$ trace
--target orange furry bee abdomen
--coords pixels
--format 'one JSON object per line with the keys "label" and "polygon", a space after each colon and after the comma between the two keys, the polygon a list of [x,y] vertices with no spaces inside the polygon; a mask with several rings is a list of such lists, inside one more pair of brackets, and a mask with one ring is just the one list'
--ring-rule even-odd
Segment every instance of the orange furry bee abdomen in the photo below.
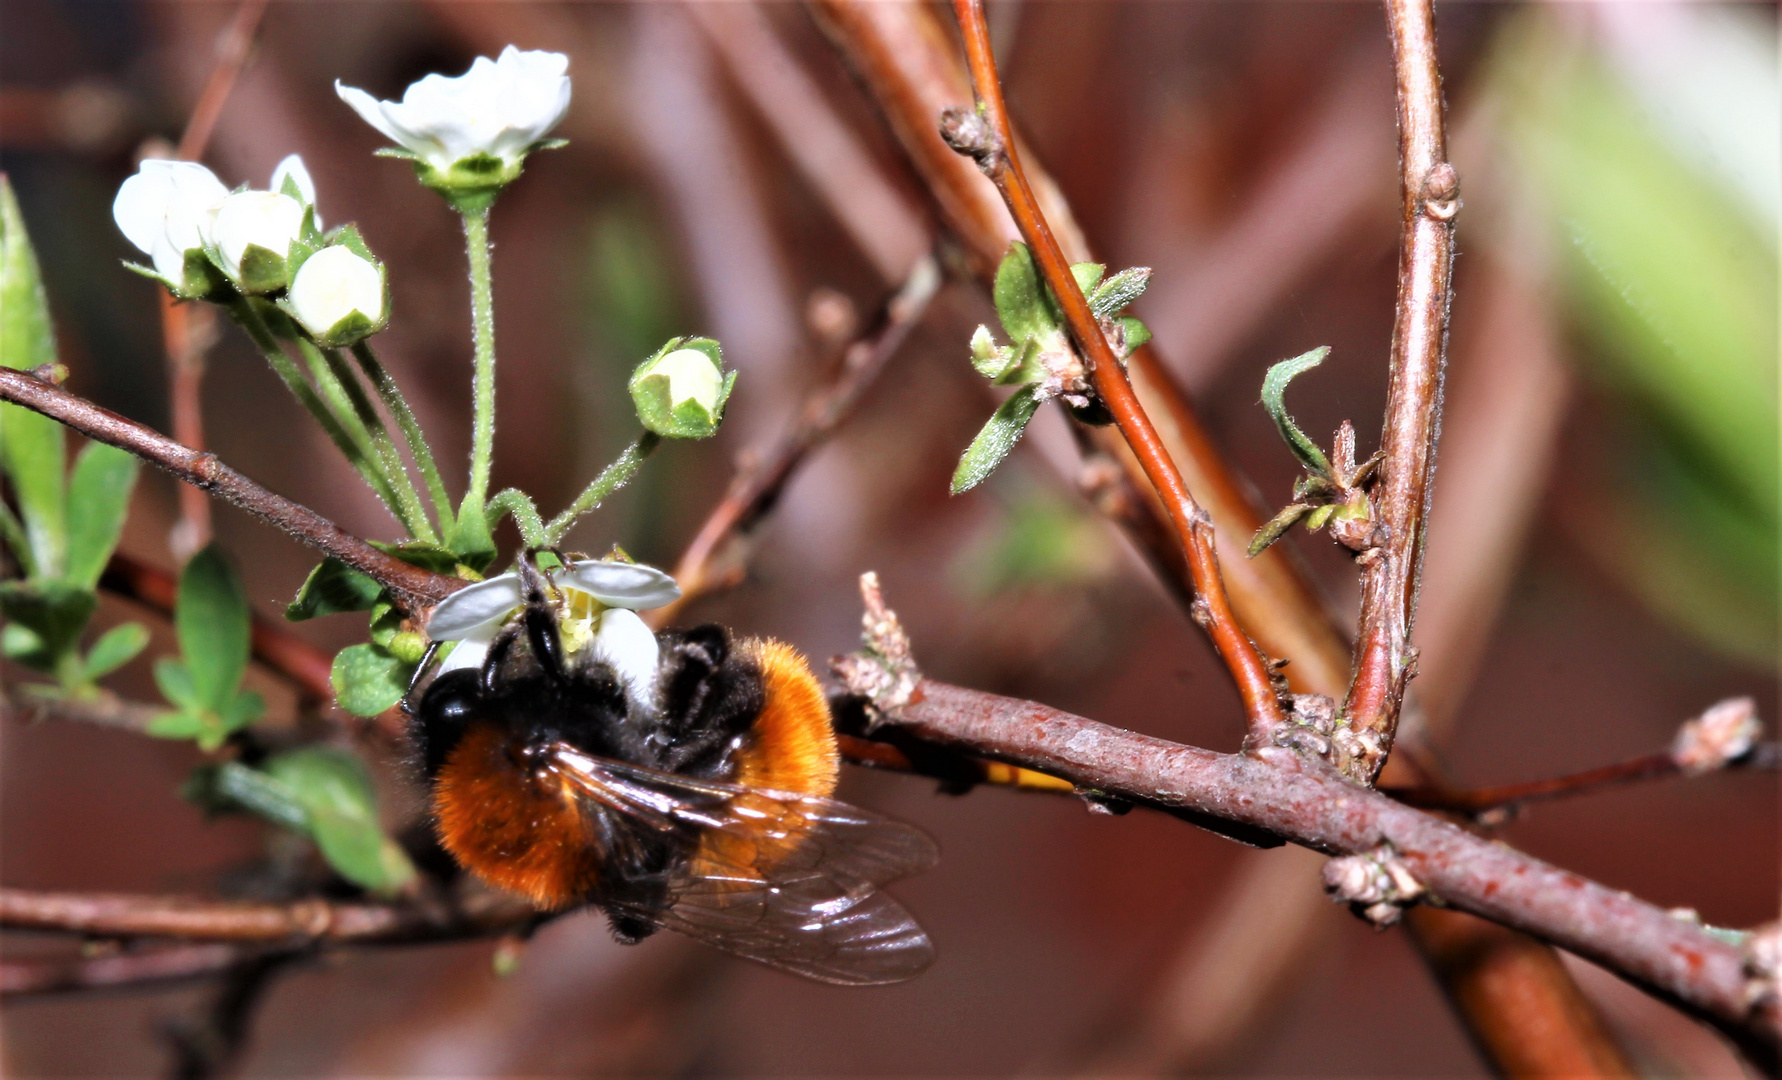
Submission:
{"label": "orange furry bee abdomen", "polygon": [[[460,864],[494,886],[525,896],[542,907],[557,908],[592,899],[600,887],[603,856],[601,833],[580,789],[551,767],[549,755],[541,753],[529,734],[484,720],[470,723],[446,756],[434,779],[432,799],[440,843]],[[749,639],[736,643],[735,659],[759,675],[762,704],[730,756],[728,770],[710,779],[751,788],[821,797],[832,795],[838,779],[839,756],[825,695],[802,655],[778,641]],[[796,847],[798,824],[782,813],[765,816],[760,842],[714,832],[702,838],[693,864],[697,867],[715,855],[735,859],[737,845],[754,845],[756,859],[771,863]]]}

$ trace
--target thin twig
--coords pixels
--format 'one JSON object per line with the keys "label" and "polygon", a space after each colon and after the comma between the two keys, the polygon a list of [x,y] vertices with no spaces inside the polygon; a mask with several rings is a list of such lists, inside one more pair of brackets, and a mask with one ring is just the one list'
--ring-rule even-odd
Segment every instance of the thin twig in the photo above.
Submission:
{"label": "thin twig", "polygon": [[[205,444],[201,399],[206,354],[216,338],[216,312],[206,305],[181,303],[164,291],[159,296],[163,344],[168,368],[171,420],[175,439],[200,450]],[[242,0],[226,33],[217,45],[216,58],[176,149],[176,157],[188,161],[202,160],[220,114],[246,64],[268,0]],[[172,545],[180,558],[207,544],[211,533],[210,503],[201,492],[183,487],[179,494],[179,520]]]}
{"label": "thin twig", "polygon": [[1085,356],[1097,391],[1163,502],[1180,546],[1187,557],[1197,597],[1194,614],[1209,635],[1237,685],[1249,721],[1252,742],[1259,743],[1286,721],[1266,662],[1234,618],[1220,573],[1211,521],[1193,497],[1132,388],[1124,370],[1069,269],[1069,263],[1040,210],[1021,165],[996,73],[982,0],[954,0],[981,118],[952,113],[944,123],[954,126],[954,148],[971,153],[1002,194],[1063,313],[1072,338]]}
{"label": "thin twig", "polygon": [[1112,798],[1248,828],[1333,855],[1364,855],[1386,849],[1440,903],[1525,932],[1578,954],[1714,1022],[1758,1057],[1774,1058],[1782,1033],[1782,1017],[1774,1003],[1751,1004],[1746,996],[1740,949],[1657,907],[1483,838],[1341,777],[1323,762],[1279,747],[1260,747],[1246,754],[1224,755],[1114,728],[1032,702],[1007,698],[922,679],[909,704],[889,720],[930,743],[1048,773]]}
{"label": "thin twig", "polygon": [[390,556],[305,507],[270,492],[229,467],[211,454],[197,451],[69,393],[29,372],[0,369],[0,399],[44,414],[91,438],[126,450],[190,483],[256,516],[295,539],[370,576],[389,589],[398,605],[417,617],[465,584],[460,579],[427,571]]}
{"label": "thin twig", "polygon": [[1355,669],[1343,710],[1352,730],[1378,743],[1375,774],[1390,750],[1408,680],[1415,673],[1416,653],[1410,643],[1439,428],[1453,252],[1454,220],[1459,207],[1458,178],[1446,158],[1440,74],[1438,70],[1432,0],[1386,0],[1393,49],[1400,131],[1402,242],[1385,424],[1381,441],[1383,459],[1371,500],[1374,519],[1385,534],[1383,544],[1362,554],[1362,597]]}
{"label": "thin twig", "polygon": [[808,397],[796,418],[770,450],[753,458],[733,479],[722,500],[712,510],[674,569],[683,594],[677,602],[647,614],[653,628],[670,624],[689,603],[729,582],[715,571],[722,550],[732,538],[749,533],[774,506],[792,476],[809,455],[853,412],[860,400],[924,314],[942,281],[938,266],[930,256],[917,261],[901,289],[889,300],[877,325],[846,348],[835,379]]}
{"label": "thin twig", "polygon": [[[1670,752],[1658,752],[1612,764],[1554,777],[1481,789],[1457,790],[1439,786],[1426,786],[1383,789],[1385,793],[1405,804],[1426,809],[1449,811],[1476,817],[1499,814],[1530,802],[1595,793],[1609,788],[1638,782],[1685,775],[1685,770]],[[1725,768],[1776,769],[1782,745],[1774,742],[1753,747],[1749,752],[1725,763]]]}
{"label": "thin twig", "polygon": [[161,947],[112,955],[48,959],[10,960],[0,963],[0,997],[9,999],[50,994],[163,985],[216,975],[238,964],[249,954],[242,947],[223,943],[210,943]]}
{"label": "thin twig", "polygon": [[65,931],[105,938],[169,937],[182,940],[297,945],[391,944],[482,937],[526,926],[539,917],[535,909],[518,899],[494,893],[477,893],[459,902],[352,903],[313,899],[284,903],[236,902],[134,894],[60,893],[0,888],[0,928]]}

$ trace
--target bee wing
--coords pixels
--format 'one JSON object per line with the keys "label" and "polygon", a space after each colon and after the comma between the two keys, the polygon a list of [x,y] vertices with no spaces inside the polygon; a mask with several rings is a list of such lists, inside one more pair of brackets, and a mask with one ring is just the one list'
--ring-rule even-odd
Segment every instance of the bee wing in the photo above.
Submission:
{"label": "bee wing", "polygon": [[931,868],[939,859],[934,841],[915,828],[828,798],[751,788],[671,774],[596,757],[560,745],[555,764],[582,795],[638,827],[687,838],[689,856],[669,884],[670,903],[663,909],[606,900],[603,904],[732,953],[809,978],[841,985],[875,985],[906,980],[924,971],[934,960],[934,945],[910,914],[876,886]]}

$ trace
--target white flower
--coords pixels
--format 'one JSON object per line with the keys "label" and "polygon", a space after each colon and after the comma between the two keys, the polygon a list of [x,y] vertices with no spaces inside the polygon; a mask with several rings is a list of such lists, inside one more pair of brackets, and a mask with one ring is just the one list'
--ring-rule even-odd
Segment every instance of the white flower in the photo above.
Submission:
{"label": "white flower", "polygon": [[[299,154],[293,153],[282,159],[276,167],[270,179],[269,191],[282,194],[287,178],[292,182],[299,194],[299,201],[305,206],[314,209],[316,202],[316,187]],[[323,226],[318,214],[312,220],[317,230]]]}
{"label": "white flower", "polygon": [[336,82],[337,94],[371,125],[433,169],[443,172],[464,159],[487,153],[513,166],[563,119],[571,99],[566,56],[557,52],[521,51],[510,44],[495,62],[480,56],[462,77],[430,75],[408,86],[400,102],[378,101],[362,90]]}
{"label": "white flower", "polygon": [[188,287],[184,274],[186,252],[204,247],[202,231],[211,210],[229,194],[226,188],[208,168],[192,162],[152,159],[141,162],[138,173],[125,180],[114,201],[113,212],[118,227],[135,247],[150,256],[156,272],[180,288]]}
{"label": "white flower", "polygon": [[[678,599],[681,590],[670,575],[646,565],[604,560],[581,560],[547,574],[565,599],[558,621],[566,653],[592,648],[594,657],[609,664],[626,687],[629,699],[645,708],[652,702],[659,650],[655,637],[634,611],[659,607]],[[508,572],[461,589],[436,605],[426,628],[433,641],[458,641],[439,672],[481,666],[491,643],[526,600],[519,574]]]}
{"label": "white flower", "polygon": [[[206,238],[216,260],[226,275],[246,292],[254,293],[275,291],[286,283],[285,262],[291,243],[299,238],[304,214],[304,204],[286,195],[267,191],[244,191],[229,195],[216,206],[206,229]],[[267,254],[249,261],[249,248],[258,248]]]}
{"label": "white flower", "polygon": [[311,335],[329,345],[349,344],[380,327],[385,317],[385,294],[383,276],[378,266],[343,245],[334,245],[316,253],[303,262],[292,280],[287,299],[288,309]]}

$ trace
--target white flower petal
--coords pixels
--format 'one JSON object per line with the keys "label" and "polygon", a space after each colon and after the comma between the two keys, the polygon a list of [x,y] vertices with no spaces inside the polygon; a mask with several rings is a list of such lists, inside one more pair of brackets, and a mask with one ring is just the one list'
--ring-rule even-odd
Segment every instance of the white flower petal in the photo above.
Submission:
{"label": "white flower petal", "polygon": [[622,608],[612,608],[603,613],[591,646],[595,657],[608,663],[625,686],[629,697],[638,702],[651,702],[659,658],[659,646],[654,634],[635,612]]}
{"label": "white flower petal", "polygon": [[[172,246],[181,252],[201,246],[200,228],[209,210],[228,195],[228,191],[209,169],[197,163],[157,159],[143,160],[137,173],[124,181],[113,204],[114,219],[128,240],[142,252],[154,255],[158,246]],[[178,279],[178,274],[167,275]]]}
{"label": "white flower petal", "polygon": [[682,592],[672,576],[656,568],[644,565],[613,560],[581,560],[553,574],[553,580],[561,587],[577,588],[592,595],[606,605],[622,609],[641,610],[664,606],[679,598]]}
{"label": "white flower petal", "polygon": [[336,79],[335,87],[338,96],[358,113],[360,117],[392,141],[407,148],[407,133],[396,128],[383,113],[382,103],[368,93],[358,88],[346,86]]}
{"label": "white flower petal", "polygon": [[437,669],[436,675],[442,675],[450,671],[468,668],[480,668],[487,655],[492,639],[464,639],[457,642]]}
{"label": "white flower petal", "polygon": [[505,617],[524,602],[524,596],[518,573],[506,573],[463,588],[444,599],[434,608],[427,625],[427,633],[434,641],[473,640],[481,628],[488,627],[490,636]]}
{"label": "white flower petal", "polygon": [[[305,206],[314,208],[317,198],[315,185],[306,167],[299,154],[293,153],[282,159],[272,174],[269,184],[269,190],[273,192],[282,192],[285,179],[291,178],[300,194],[300,200]],[[314,217],[314,224],[319,229],[323,226],[319,214]]]}

